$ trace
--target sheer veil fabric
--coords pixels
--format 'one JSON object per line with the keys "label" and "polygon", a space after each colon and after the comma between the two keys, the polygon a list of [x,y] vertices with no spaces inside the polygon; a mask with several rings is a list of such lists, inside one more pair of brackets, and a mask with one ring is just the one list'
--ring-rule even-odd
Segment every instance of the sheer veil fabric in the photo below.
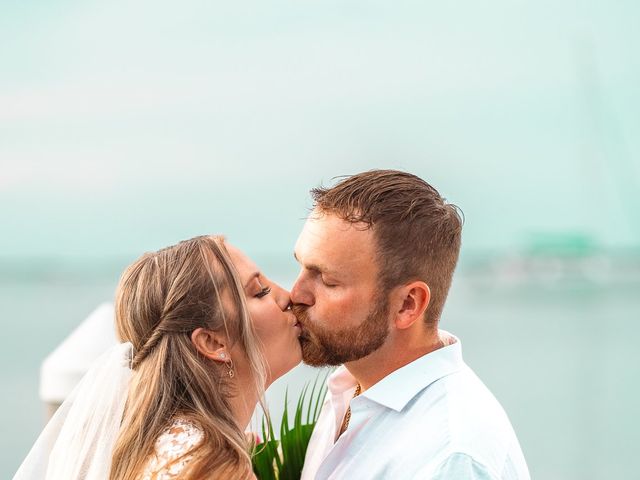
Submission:
{"label": "sheer veil fabric", "polygon": [[131,361],[133,349],[131,343],[123,343],[111,348],[97,360],[70,395],[59,408],[46,426],[12,480],[108,480],[111,463],[112,450],[118,435],[126,401],[131,373]]}

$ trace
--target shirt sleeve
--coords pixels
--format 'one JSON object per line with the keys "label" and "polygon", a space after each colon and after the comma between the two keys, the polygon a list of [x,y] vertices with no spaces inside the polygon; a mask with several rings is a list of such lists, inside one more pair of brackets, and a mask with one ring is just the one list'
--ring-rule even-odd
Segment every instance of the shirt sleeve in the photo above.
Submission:
{"label": "shirt sleeve", "polygon": [[[501,480],[481,463],[476,460],[467,454],[458,452],[450,455],[442,462],[428,478],[432,480]],[[428,477],[419,477],[423,479]]]}

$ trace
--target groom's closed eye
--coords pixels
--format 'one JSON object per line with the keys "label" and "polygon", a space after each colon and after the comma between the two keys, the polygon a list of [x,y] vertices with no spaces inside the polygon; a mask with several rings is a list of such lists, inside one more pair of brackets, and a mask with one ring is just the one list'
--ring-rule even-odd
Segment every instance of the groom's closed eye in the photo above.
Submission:
{"label": "groom's closed eye", "polygon": [[320,278],[323,284],[324,285],[329,288],[333,288],[338,286],[338,282],[331,278],[324,275],[320,275]]}

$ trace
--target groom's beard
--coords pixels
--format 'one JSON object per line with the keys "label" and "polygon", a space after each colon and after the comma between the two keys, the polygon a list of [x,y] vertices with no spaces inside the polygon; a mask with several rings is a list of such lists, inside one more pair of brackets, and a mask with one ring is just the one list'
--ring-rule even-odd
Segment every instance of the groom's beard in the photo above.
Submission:
{"label": "groom's beard", "polygon": [[363,358],[381,347],[389,333],[388,315],[389,311],[389,304],[386,297],[376,304],[362,323],[356,327],[328,329],[311,321],[308,314],[308,307],[303,305],[293,305],[292,310],[302,327],[302,332],[299,338],[301,344],[303,361],[308,365],[315,366],[335,366]]}

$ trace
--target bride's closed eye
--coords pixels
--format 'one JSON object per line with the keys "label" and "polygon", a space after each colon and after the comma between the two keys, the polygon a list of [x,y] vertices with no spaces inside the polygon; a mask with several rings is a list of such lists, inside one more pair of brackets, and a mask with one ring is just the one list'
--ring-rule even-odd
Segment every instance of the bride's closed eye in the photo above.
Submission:
{"label": "bride's closed eye", "polygon": [[261,289],[259,293],[255,295],[257,298],[261,298],[265,296],[271,292],[271,288],[270,286],[266,286]]}

